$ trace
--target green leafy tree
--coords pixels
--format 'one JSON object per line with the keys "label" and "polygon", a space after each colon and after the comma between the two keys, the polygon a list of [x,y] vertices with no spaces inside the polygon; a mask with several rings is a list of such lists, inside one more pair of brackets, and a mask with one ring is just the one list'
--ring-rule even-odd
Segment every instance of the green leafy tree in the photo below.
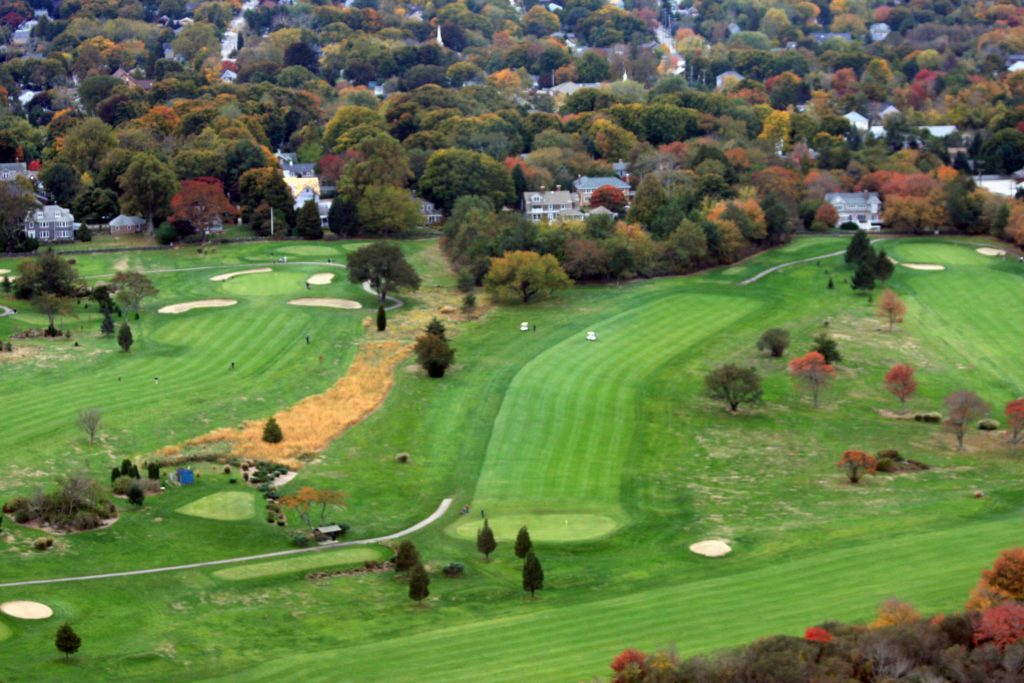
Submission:
{"label": "green leafy tree", "polygon": [[402,235],[412,232],[422,221],[423,215],[417,202],[407,190],[387,185],[371,185],[366,187],[355,208],[359,234],[378,236]]}
{"label": "green leafy tree", "polygon": [[76,268],[70,262],[51,250],[47,250],[31,261],[22,261],[18,267],[19,274],[16,287],[19,298],[31,298],[43,294],[49,294],[62,299],[69,299],[77,296],[81,288]]}
{"label": "green leafy tree", "polygon": [[442,378],[454,359],[455,352],[444,337],[428,333],[417,338],[414,350],[419,363],[427,372],[431,378]]}
{"label": "green leafy tree", "polygon": [[514,551],[517,558],[525,558],[528,553],[532,550],[533,544],[526,526],[522,526],[519,531],[515,543]]}
{"label": "green leafy tree", "polygon": [[38,205],[31,187],[16,180],[12,182],[0,182],[0,251],[9,252],[15,251],[23,233],[24,219],[29,212]]}
{"label": "green leafy tree", "polygon": [[48,320],[48,326],[46,330],[47,336],[57,336],[59,333],[55,325],[56,316],[61,315],[67,315],[73,313],[72,300],[67,297],[63,297],[47,292],[36,293],[32,298],[32,304],[39,312],[47,316]]}
{"label": "green leafy tree", "polygon": [[485,518],[483,527],[478,531],[476,545],[477,550],[485,556],[485,560],[489,560],[489,555],[497,548],[497,543],[492,530],[489,526],[489,521]]}
{"label": "green leafy tree", "polygon": [[544,586],[544,574],[543,569],[539,560],[534,552],[531,549],[526,555],[522,572],[522,583],[524,591],[529,591],[534,598],[536,590],[541,590]]}
{"label": "green leafy tree", "polygon": [[542,255],[531,251],[507,251],[500,257],[492,258],[490,267],[484,279],[484,286],[487,291],[497,296],[520,299],[524,304],[536,298],[549,295],[556,291],[568,288],[573,283],[553,254]]}
{"label": "green leafy tree", "polygon": [[[44,188],[56,204],[67,207],[77,194],[81,183],[80,175],[70,164],[59,162],[47,164],[39,175]],[[81,220],[80,216],[75,217]]]}
{"label": "green leafy tree", "polygon": [[328,227],[335,234],[340,236],[349,237],[356,235],[358,231],[356,204],[347,197],[338,194],[332,201],[328,214]]}
{"label": "green leafy tree", "polygon": [[143,300],[148,297],[153,297],[159,294],[159,291],[148,277],[142,273],[135,271],[121,271],[116,273],[110,284],[110,289],[114,290],[114,298],[121,307],[134,314],[138,314]]}
{"label": "green leafy tree", "polygon": [[55,646],[60,652],[64,653],[66,658],[78,651],[81,645],[81,639],[74,630],[69,623],[65,622],[57,631],[55,641]]}
{"label": "green leafy tree", "polygon": [[114,334],[115,328],[114,321],[109,310],[103,312],[103,317],[100,328],[101,334],[108,337]]}
{"label": "green leafy tree", "polygon": [[154,229],[154,218],[167,216],[170,200],[177,191],[178,187],[177,179],[171,167],[150,153],[137,154],[123,174],[117,179],[122,192],[122,210],[127,213],[146,217],[149,231]]}
{"label": "green leafy tree", "polygon": [[705,376],[705,383],[707,395],[712,399],[725,402],[734,414],[741,403],[755,403],[760,401],[762,396],[762,389],[760,377],[755,368],[742,368],[733,364],[725,364],[714,369]]}
{"label": "green leafy tree", "polygon": [[297,215],[296,222],[296,228],[300,237],[309,240],[323,239],[323,231],[318,207],[315,201],[309,200],[303,204]]}
{"label": "green leafy tree", "polygon": [[429,591],[430,577],[422,563],[417,561],[411,570],[409,584],[409,597],[421,604],[423,600],[430,595]]}
{"label": "green leafy tree", "polygon": [[357,284],[367,282],[378,295],[378,318],[382,318],[385,326],[378,325],[378,329],[382,331],[386,328],[386,313],[384,313],[388,293],[399,289],[416,290],[420,287],[420,278],[405,258],[400,248],[394,244],[383,242],[376,242],[348,254],[347,259],[347,269],[350,282]]}
{"label": "green leafy tree", "polygon": [[420,555],[412,541],[404,540],[399,544],[394,561],[396,572],[403,572],[409,570],[420,563]]}
{"label": "green leafy tree", "polygon": [[873,275],[876,279],[884,282],[888,280],[892,275],[894,271],[894,265],[884,249],[880,249],[878,254],[874,261]]}
{"label": "green leafy tree", "polygon": [[630,207],[627,219],[631,222],[637,223],[649,228],[660,211],[668,200],[660,179],[653,173],[647,173],[640,182]]}
{"label": "green leafy tree", "polygon": [[420,192],[444,211],[450,212],[457,198],[464,195],[479,195],[489,198],[496,207],[515,205],[514,187],[510,172],[499,162],[484,154],[464,149],[445,149],[434,152],[428,160],[419,184]]}
{"label": "green leafy tree", "polygon": [[279,425],[274,417],[270,417],[265,424],[262,438],[265,443],[280,443],[283,439],[283,433]]}
{"label": "green leafy tree", "polygon": [[772,328],[765,331],[758,340],[756,346],[759,351],[767,351],[774,358],[780,357],[784,354],[790,343],[790,335],[787,330],[779,328]]}

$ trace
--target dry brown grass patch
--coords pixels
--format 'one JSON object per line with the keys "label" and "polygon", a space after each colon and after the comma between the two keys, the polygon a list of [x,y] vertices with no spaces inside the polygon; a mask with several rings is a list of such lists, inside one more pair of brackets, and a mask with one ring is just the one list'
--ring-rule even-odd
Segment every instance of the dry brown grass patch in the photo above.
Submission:
{"label": "dry brown grass patch", "polygon": [[231,443],[231,455],[279,463],[291,468],[299,468],[301,458],[321,451],[348,428],[365,418],[382,404],[394,382],[394,370],[410,353],[411,347],[396,341],[380,341],[364,344],[344,377],[323,393],[307,397],[293,406],[274,415],[284,434],[284,440],[276,445],[262,441],[264,420],[249,421],[240,428],[222,428],[186,442],[187,446],[224,442]]}

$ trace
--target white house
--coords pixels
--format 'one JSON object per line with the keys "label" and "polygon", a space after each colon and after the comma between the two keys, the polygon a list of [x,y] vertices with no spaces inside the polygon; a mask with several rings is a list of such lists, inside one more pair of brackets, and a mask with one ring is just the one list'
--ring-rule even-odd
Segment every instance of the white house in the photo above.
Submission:
{"label": "white house", "polygon": [[883,108],[879,114],[879,117],[883,120],[889,116],[895,115],[900,113],[900,110],[892,104],[890,104]]}
{"label": "white house", "polygon": [[74,240],[78,227],[70,210],[56,205],[47,205],[40,208],[30,211],[24,219],[24,229],[27,236],[42,242],[65,241]]}
{"label": "white house", "polygon": [[925,132],[934,137],[939,139],[943,139],[958,132],[956,125],[934,125],[932,126],[923,126],[919,128],[920,131]]}
{"label": "white house", "polygon": [[1012,72],[1016,72],[1024,70],[1024,60],[1017,60],[1008,67],[1008,71]]}
{"label": "white house", "polygon": [[851,111],[843,116],[850,124],[854,128],[863,132],[868,130],[869,126],[869,121],[866,117],[855,111]]}
{"label": "white house", "polygon": [[524,215],[533,222],[545,221],[555,221],[562,213],[577,210],[576,196],[569,191],[557,190],[558,191],[534,192],[523,193]]}
{"label": "white house", "polygon": [[877,192],[826,193],[825,201],[831,204],[838,212],[838,225],[848,222],[856,223],[863,230],[879,230],[881,226],[881,216],[882,202]]}
{"label": "white house", "polygon": [[444,215],[436,206],[432,201],[417,197],[416,200],[419,203],[424,222],[427,226],[438,224],[444,220]]}
{"label": "white house", "polygon": [[870,24],[869,31],[872,42],[877,42],[885,40],[891,32],[890,26],[887,23],[881,22]]}
{"label": "white house", "polygon": [[234,71],[228,69],[224,69],[221,73],[220,80],[225,83],[234,83],[237,79],[237,73]]}

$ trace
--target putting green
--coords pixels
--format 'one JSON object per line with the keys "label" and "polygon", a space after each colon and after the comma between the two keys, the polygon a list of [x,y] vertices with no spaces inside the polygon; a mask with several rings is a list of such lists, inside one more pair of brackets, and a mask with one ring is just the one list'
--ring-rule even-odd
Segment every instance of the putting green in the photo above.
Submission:
{"label": "putting green", "polygon": [[256,510],[254,493],[244,492],[221,492],[198,499],[181,507],[175,511],[185,515],[223,521],[236,521],[248,519],[254,516]]}
{"label": "putting green", "polygon": [[296,270],[261,274],[257,277],[238,277],[217,284],[223,291],[235,295],[262,296],[277,296],[297,293],[306,289],[304,282],[309,275]]}
{"label": "putting green", "polygon": [[279,252],[283,254],[303,256],[334,256],[339,254],[340,252],[332,247],[315,245],[298,245],[294,246],[289,246],[276,249],[275,252]]}
{"label": "putting green", "polygon": [[0,622],[0,643],[10,638],[13,634],[13,632],[9,626],[1,621]]}
{"label": "putting green", "polygon": [[302,555],[286,559],[243,565],[220,570],[213,573],[216,578],[232,581],[260,578],[282,574],[301,572],[320,568],[359,564],[368,561],[385,559],[386,550],[378,546],[368,546],[340,549]]}
{"label": "putting green", "polygon": [[[526,514],[522,515],[501,515],[487,519],[498,540],[514,540],[521,526],[527,526],[532,541],[553,543],[591,540],[608,535],[619,527],[619,523],[610,517],[594,514]],[[475,539],[477,532],[482,526],[482,519],[470,517],[448,527],[449,533],[457,537],[467,539]]]}

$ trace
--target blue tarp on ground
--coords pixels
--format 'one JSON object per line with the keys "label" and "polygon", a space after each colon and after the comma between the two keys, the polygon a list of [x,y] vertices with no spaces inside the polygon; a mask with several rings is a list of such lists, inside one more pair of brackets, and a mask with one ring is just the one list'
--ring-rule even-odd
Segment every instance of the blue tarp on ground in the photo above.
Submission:
{"label": "blue tarp on ground", "polygon": [[185,485],[189,485],[194,484],[195,478],[194,472],[192,470],[184,468],[179,468],[177,471],[177,477],[180,484]]}

